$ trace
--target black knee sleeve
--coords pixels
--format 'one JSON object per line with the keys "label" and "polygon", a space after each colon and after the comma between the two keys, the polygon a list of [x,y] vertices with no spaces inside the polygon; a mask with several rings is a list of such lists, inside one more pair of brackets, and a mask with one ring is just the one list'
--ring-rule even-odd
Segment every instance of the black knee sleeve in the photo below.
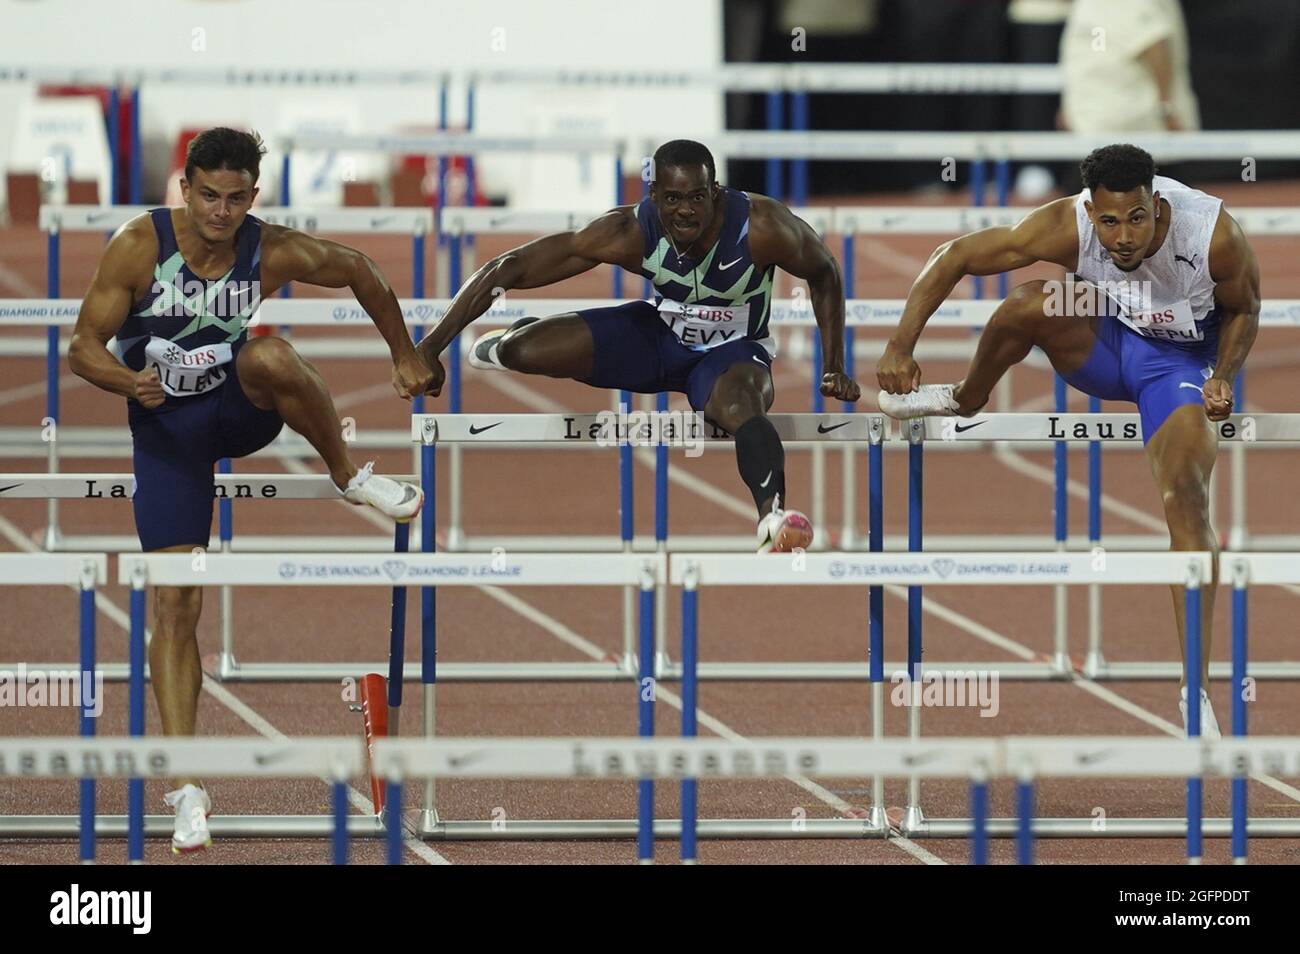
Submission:
{"label": "black knee sleeve", "polygon": [[756,505],[761,509],[763,503],[779,493],[785,501],[784,460],[783,446],[774,426],[767,417],[760,415],[752,418],[741,426],[734,434],[739,473],[752,494]]}

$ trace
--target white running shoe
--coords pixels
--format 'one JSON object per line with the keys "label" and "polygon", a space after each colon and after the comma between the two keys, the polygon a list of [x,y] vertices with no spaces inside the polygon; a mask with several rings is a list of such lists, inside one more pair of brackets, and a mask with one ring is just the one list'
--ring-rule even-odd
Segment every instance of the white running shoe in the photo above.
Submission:
{"label": "white running shoe", "polygon": [[374,462],[370,461],[350,480],[346,489],[339,492],[347,501],[359,505],[371,505],[398,522],[407,522],[419,513],[423,502],[423,492],[419,487],[373,473]]}
{"label": "white running shoe", "polygon": [[469,350],[467,360],[472,367],[485,370],[507,370],[497,359],[497,350],[501,340],[511,328],[498,328],[486,332],[476,339]]}
{"label": "white running shoe", "polygon": [[211,812],[211,800],[204,789],[193,784],[186,784],[180,789],[168,792],[164,796],[166,804],[175,809],[175,818],[172,848],[173,854],[185,854],[199,851],[211,847],[211,837],[207,819]]}
{"label": "white running shoe", "polygon": [[757,531],[758,553],[779,552],[791,552],[797,549],[808,549],[813,539],[813,530],[810,522],[804,514],[798,511],[780,509],[780,495],[777,495],[774,501],[773,509],[759,520]]}
{"label": "white running shoe", "polygon": [[935,385],[923,385],[914,391],[906,394],[892,394],[883,390],[878,393],[878,404],[881,411],[894,419],[903,420],[927,416],[958,416],[959,413],[954,395],[956,385],[951,384]]}
{"label": "white running shoe", "polygon": [[[1200,710],[1200,737],[1207,739],[1221,739],[1221,733],[1207,692],[1203,688],[1200,693],[1201,697]],[[1188,710],[1187,687],[1181,686],[1181,697],[1179,705],[1186,736],[1188,730]]]}

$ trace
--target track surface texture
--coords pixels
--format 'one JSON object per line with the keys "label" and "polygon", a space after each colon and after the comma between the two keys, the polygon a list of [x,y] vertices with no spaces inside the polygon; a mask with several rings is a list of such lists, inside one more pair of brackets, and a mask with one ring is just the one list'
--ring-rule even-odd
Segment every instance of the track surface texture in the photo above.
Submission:
{"label": "track surface texture", "polygon": [[[865,589],[707,589],[700,600],[702,660],[862,662],[863,682],[703,682],[699,693],[702,734],[870,736]],[[613,590],[453,588],[439,594],[439,661],[590,661],[622,651],[621,595]],[[606,451],[488,451],[464,453],[464,526],[472,534],[617,534],[617,455]],[[1181,731],[1175,684],[1151,681],[1093,683],[1080,675],[1060,682],[1001,682],[997,715],[986,719],[976,708],[924,710],[925,735],[1171,735]],[[236,590],[234,626],[240,662],[381,661],[387,654],[388,590],[320,588],[310,594],[273,588]],[[449,735],[635,735],[636,686],[628,683],[443,684],[437,693],[437,731]],[[926,533],[1051,533],[1051,454],[989,449],[927,455]],[[1052,649],[1052,594],[1048,588],[931,588],[926,592],[925,659],[980,667],[1044,657]],[[200,709],[200,734],[359,735],[362,723],[336,683],[221,684],[208,675]],[[442,781],[436,791],[444,818],[465,820],[632,818],[636,810],[633,783]],[[893,839],[701,841],[701,861],[722,863],[966,863],[966,841]],[[700,818],[819,818],[858,813],[870,803],[870,779],[702,783]],[[669,533],[752,534],[752,505],[726,445],[691,461],[673,451]],[[76,598],[69,589],[4,589],[0,657],[33,664],[77,658]],[[1179,817],[1185,801],[1181,780],[1043,780],[1036,796],[1041,817]],[[1157,586],[1103,591],[1103,645],[1110,661],[1174,660],[1176,649],[1169,592]],[[630,841],[408,843],[406,861],[421,863],[628,863],[636,856]],[[464,409],[491,412],[599,411],[611,407],[610,396],[578,384],[465,369]],[[287,552],[300,534],[376,535],[387,531],[342,502],[239,502],[234,530],[281,535]],[[404,426],[409,407],[392,394],[385,361],[319,360],[342,417],[353,417],[358,432]],[[1106,448],[1104,533],[1163,533],[1160,503],[1143,453]],[[1300,533],[1300,501],[1285,488],[1300,451],[1266,450],[1248,455],[1249,528],[1255,532]],[[856,297],[902,297],[935,243],[928,236],[859,238]],[[321,781],[217,781],[209,786],[220,815],[328,812],[329,789]],[[1250,411],[1293,411],[1293,370],[1300,355],[1300,333],[1263,330],[1248,363]],[[1043,863],[1167,864],[1183,859],[1182,839],[1039,839],[1036,856]],[[320,863],[329,858],[326,840],[223,838],[208,852],[173,862],[164,841],[149,840],[147,861],[179,864]],[[1252,588],[1251,660],[1296,660],[1294,625],[1300,590]],[[5,358],[0,379],[0,425],[37,427],[44,413],[43,358]],[[14,228],[0,234],[0,296],[44,295],[44,241],[39,231]],[[1253,734],[1300,733],[1300,686],[1263,680],[1249,714]],[[76,783],[0,783],[0,814],[75,813]],[[64,365],[63,424],[125,426],[125,406],[72,377]],[[132,533],[129,502],[73,501],[60,508],[65,533]],[[0,550],[36,548],[46,522],[43,501],[0,502]],[[1300,297],[1290,239],[1257,239],[1265,298]],[[127,592],[110,584],[99,599],[100,660],[125,661]],[[6,709],[4,736],[75,734],[77,713],[66,709]],[[397,238],[340,236],[376,258],[401,296],[410,293],[409,242]],[[64,237],[63,296],[82,295],[104,240],[98,235]],[[809,411],[812,379],[807,360],[777,360],[775,412]],[[1250,810],[1258,818],[1300,814],[1300,780],[1251,781]],[[75,841],[0,839],[0,863],[73,862]],[[1049,410],[1052,379],[1041,363],[1014,370],[1011,409]],[[886,534],[906,533],[906,455],[886,455]],[[1300,186],[1210,184],[1232,204],[1280,205],[1300,203]],[[930,818],[968,815],[965,783],[927,781],[921,803]],[[906,654],[905,593],[891,588],[886,595],[886,660],[898,664]],[[652,536],[652,455],[641,454],[636,470],[636,532]],[[817,532],[839,542],[841,452],[827,452],[827,521]],[[607,296],[610,276],[603,269],[528,296]],[[811,454],[788,454],[789,505],[807,508]],[[126,686],[109,684],[100,734],[126,734]],[[874,410],[874,357],[885,334],[870,329],[858,335],[875,352],[857,363],[865,410]],[[1252,862],[1295,863],[1298,841],[1260,838],[1251,843]],[[1087,627],[1086,594],[1079,590],[1069,601],[1070,653],[1081,661]],[[209,593],[198,639],[210,674],[219,643],[215,593]],[[671,736],[679,726],[678,686],[669,683],[659,691],[658,731]],[[237,472],[301,470],[273,447],[234,466]],[[356,451],[357,464],[373,457],[383,472],[409,471],[412,453]],[[127,471],[129,457],[67,459],[64,470]],[[1215,611],[1214,660],[1227,660],[1228,590]],[[1228,814],[1227,782],[1206,784],[1206,816]],[[100,811],[124,811],[125,784],[101,782]],[[957,380],[962,363],[924,362],[926,381]],[[997,783],[990,798],[993,816],[1013,814],[1012,788]],[[407,659],[418,658],[418,599],[411,596],[408,618]],[[886,735],[906,735],[907,711],[886,703]],[[1217,514],[1227,530],[1227,451],[1221,453]],[[658,785],[658,817],[677,814],[676,785]],[[419,685],[406,685],[406,732],[418,726]],[[380,841],[354,841],[354,861],[382,861]],[[512,236],[478,241],[479,262],[517,242]],[[670,652],[676,658],[680,619],[671,593],[667,626]],[[124,840],[101,839],[100,860],[124,861]],[[1082,491],[1071,498],[1071,530],[1087,531]],[[1227,839],[1206,839],[1206,862],[1229,860]],[[1222,725],[1230,713],[1227,684],[1210,689]],[[888,780],[887,805],[906,804],[906,780]],[[162,783],[148,784],[147,811],[164,812]],[[1013,862],[1014,843],[995,839],[990,860]],[[44,459],[6,460],[7,470],[45,470]],[[1071,451],[1072,480],[1086,480],[1085,452]],[[357,778],[355,812],[366,809],[369,783]],[[1011,283],[1053,274],[1040,267],[1015,273]],[[658,860],[676,859],[676,842],[660,842]],[[968,340],[967,333],[934,331],[925,338]],[[438,506],[446,514],[448,480],[441,479]],[[422,789],[411,783],[405,803],[418,805]],[[151,696],[147,732],[160,731]],[[865,500],[858,509],[858,533],[865,533]],[[334,332],[302,328],[300,339]],[[446,411],[445,395],[428,409]]]}

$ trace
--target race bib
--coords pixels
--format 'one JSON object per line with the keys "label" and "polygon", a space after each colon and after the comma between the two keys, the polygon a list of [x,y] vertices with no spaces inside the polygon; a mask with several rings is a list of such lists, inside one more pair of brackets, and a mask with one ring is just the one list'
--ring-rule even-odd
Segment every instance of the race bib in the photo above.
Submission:
{"label": "race bib", "polygon": [[158,371],[164,391],[171,396],[187,396],[206,392],[222,384],[226,379],[233,355],[230,343],[210,344],[188,351],[166,339],[153,336],[145,348],[146,368],[152,367]]}
{"label": "race bib", "polygon": [[1184,300],[1179,302],[1153,309],[1138,311],[1121,311],[1119,318],[1136,332],[1146,337],[1179,342],[1191,342],[1203,340],[1203,334],[1197,327],[1188,301]]}
{"label": "race bib", "polygon": [[686,304],[665,299],[658,306],[659,315],[682,344],[695,350],[708,350],[729,342],[742,339],[748,334],[750,304],[727,305]]}

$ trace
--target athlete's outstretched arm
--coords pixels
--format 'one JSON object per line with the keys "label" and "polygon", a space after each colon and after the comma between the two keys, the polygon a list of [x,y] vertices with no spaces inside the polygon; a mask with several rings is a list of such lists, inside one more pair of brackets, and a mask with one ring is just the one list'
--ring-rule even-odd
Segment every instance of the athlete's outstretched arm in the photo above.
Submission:
{"label": "athlete's outstretched arm", "polygon": [[262,292],[264,298],[270,297],[278,288],[292,281],[329,288],[348,287],[388,344],[394,365],[394,387],[404,399],[427,391],[431,376],[418,355],[404,322],[399,303],[384,275],[370,258],[353,248],[284,227],[267,225],[263,227]]}
{"label": "athlete's outstretched arm", "polygon": [[947,299],[958,282],[967,275],[990,275],[1010,271],[1040,261],[1054,262],[1068,268],[1076,267],[1078,244],[1073,197],[1065,197],[1040,206],[1013,227],[994,227],[970,233],[940,245],[932,254],[911,288],[900,321],[877,366],[879,386],[890,393],[908,393],[920,385],[920,371],[911,355],[928,319]]}
{"label": "athlete's outstretched arm", "polygon": [[819,389],[823,395],[852,403],[860,398],[860,387],[845,373],[844,354],[844,288],[839,264],[813,229],[779,202],[756,196],[751,198],[752,208],[749,241],[751,253],[757,265],[761,267],[771,264],[808,283],[814,315],[821,334],[822,354],[822,375]]}
{"label": "athlete's outstretched arm", "polygon": [[495,299],[507,291],[545,286],[577,275],[601,264],[612,264],[634,269],[641,260],[641,232],[629,207],[619,207],[598,217],[579,230],[552,234],[505,252],[483,265],[459,290],[445,315],[419,345],[422,354],[441,382],[436,365],[438,358],[460,331],[490,308]]}
{"label": "athlete's outstretched arm", "polygon": [[145,215],[143,228],[129,222],[109,242],[83,301],[69,346],[68,358],[70,370],[101,389],[134,399],[148,409],[163,404],[165,397],[157,370],[132,371],[107,350],[107,345],[125,322],[137,290],[134,283],[146,272],[157,251],[153,230]]}
{"label": "athlete's outstretched arm", "polygon": [[1241,369],[1255,339],[1258,327],[1260,304],[1260,277],[1256,257],[1235,220],[1225,211],[1221,211],[1210,243],[1210,275],[1215,281],[1215,301],[1222,313],[1215,371],[1203,388],[1205,410],[1211,421],[1225,420],[1232,412],[1232,382]]}

